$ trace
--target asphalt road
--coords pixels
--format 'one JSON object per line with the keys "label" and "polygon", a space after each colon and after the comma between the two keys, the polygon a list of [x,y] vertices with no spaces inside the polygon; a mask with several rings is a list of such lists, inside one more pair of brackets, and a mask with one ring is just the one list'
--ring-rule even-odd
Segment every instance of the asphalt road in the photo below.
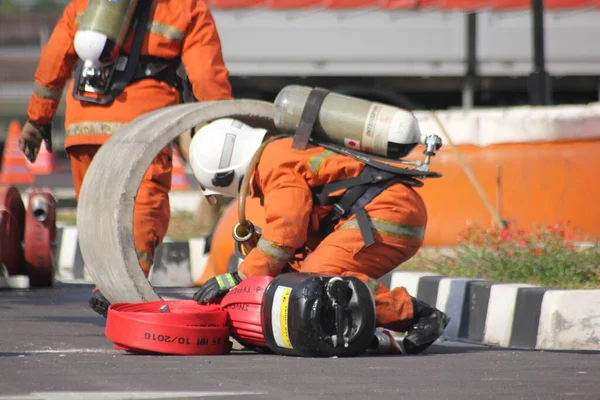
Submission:
{"label": "asphalt road", "polygon": [[263,355],[251,352],[235,351],[225,356],[157,356],[133,355],[112,349],[112,343],[104,336],[104,319],[87,308],[87,301],[92,286],[63,284],[51,289],[28,291],[0,291],[0,399],[159,399],[222,399],[400,399],[449,400],[484,399],[585,399],[600,400],[600,353],[519,351],[453,344],[433,346],[424,354],[417,356],[389,356],[317,359]]}

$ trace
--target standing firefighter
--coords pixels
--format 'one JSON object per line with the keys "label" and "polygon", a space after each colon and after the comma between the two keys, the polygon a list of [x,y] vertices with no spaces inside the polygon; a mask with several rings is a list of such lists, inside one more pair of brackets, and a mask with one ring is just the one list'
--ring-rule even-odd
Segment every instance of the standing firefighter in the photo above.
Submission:
{"label": "standing firefighter", "polygon": [[[264,129],[255,129],[231,119],[222,119],[205,126],[194,136],[190,149],[191,166],[206,195],[218,193],[235,197],[248,184],[251,197],[259,197],[264,207],[265,223],[255,247],[249,249],[238,270],[209,279],[195,294],[194,299],[203,304],[216,301],[244,279],[253,276],[274,276],[287,271],[309,272],[328,276],[356,277],[366,283],[374,295],[377,326],[397,331],[409,331],[404,344],[408,352],[419,353],[439,338],[448,322],[447,316],[440,311],[411,297],[405,288],[398,287],[391,291],[376,280],[413,256],[422,245],[427,219],[425,204],[419,195],[411,186],[419,186],[418,181],[409,175],[388,174],[352,157],[312,144],[303,149],[294,148],[292,137],[264,139],[270,136]],[[420,138],[420,132],[411,114],[405,111],[407,119],[401,136],[409,152]]]}
{"label": "standing firefighter", "polygon": [[[66,7],[41,55],[35,78],[33,93],[27,110],[28,118],[21,135],[20,147],[30,161],[35,162],[42,140],[51,152],[50,129],[65,85],[75,69],[67,94],[65,123],[66,135],[65,147],[70,160],[77,199],[87,169],[99,148],[123,125],[146,113],[181,102],[182,82],[176,71],[184,64],[193,95],[196,101],[231,100],[231,89],[228,72],[223,60],[220,40],[212,15],[202,0],[73,0]],[[172,151],[168,146],[162,150],[149,167],[137,192],[134,215],[134,239],[140,265],[147,277],[157,248],[166,234],[170,217],[169,191],[171,187]],[[97,290],[90,300],[90,307],[104,316],[109,303]]]}

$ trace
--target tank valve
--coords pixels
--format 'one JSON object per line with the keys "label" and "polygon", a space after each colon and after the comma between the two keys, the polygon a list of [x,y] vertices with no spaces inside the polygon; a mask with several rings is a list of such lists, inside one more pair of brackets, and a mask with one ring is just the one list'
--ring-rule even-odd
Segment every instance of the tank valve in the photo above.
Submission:
{"label": "tank valve", "polygon": [[442,141],[440,137],[436,135],[427,135],[423,143],[426,147],[423,153],[425,155],[425,159],[423,161],[419,161],[416,170],[429,171],[429,166],[431,161],[431,157],[436,155],[436,151],[440,149],[442,145]]}
{"label": "tank valve", "polygon": [[348,305],[352,295],[352,291],[347,282],[338,277],[334,277],[329,280],[326,287],[326,292],[330,300],[335,311],[335,318],[336,334],[332,336],[332,342],[334,347],[341,345],[348,346],[348,338],[343,335],[346,327],[344,315],[344,311]]}

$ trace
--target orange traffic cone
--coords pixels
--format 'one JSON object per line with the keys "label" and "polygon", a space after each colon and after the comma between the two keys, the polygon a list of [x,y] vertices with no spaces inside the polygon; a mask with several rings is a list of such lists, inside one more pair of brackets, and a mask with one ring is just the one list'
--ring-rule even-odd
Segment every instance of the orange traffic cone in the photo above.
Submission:
{"label": "orange traffic cone", "polygon": [[185,173],[185,167],[184,162],[177,146],[174,146],[173,151],[173,160],[172,177],[171,190],[189,190],[189,185]]}
{"label": "orange traffic cone", "polygon": [[25,156],[21,151],[18,144],[21,131],[21,124],[16,120],[12,120],[9,125],[8,132],[2,159],[2,169],[0,175],[0,180],[2,183],[15,184],[31,184],[36,180],[29,169],[28,162]]}
{"label": "orange traffic cone", "polygon": [[41,147],[36,160],[35,163],[30,163],[28,159],[27,162],[30,170],[32,174],[37,175],[46,175],[51,174],[57,171],[56,152],[49,153],[44,142]]}

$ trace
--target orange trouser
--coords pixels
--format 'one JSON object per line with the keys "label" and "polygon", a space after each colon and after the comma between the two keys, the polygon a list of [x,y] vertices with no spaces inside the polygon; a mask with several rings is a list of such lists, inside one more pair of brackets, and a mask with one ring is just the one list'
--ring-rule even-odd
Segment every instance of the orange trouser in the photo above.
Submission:
{"label": "orange trouser", "polygon": [[359,278],[371,288],[375,287],[375,306],[377,326],[400,332],[405,331],[410,325],[413,315],[413,309],[411,297],[404,287],[396,287],[391,291],[376,280],[412,257],[417,251],[419,247],[415,241],[379,235],[374,233],[377,243],[365,248],[363,239],[358,229],[347,229],[332,232],[299,264],[300,272],[305,272],[331,276],[351,276]]}
{"label": "orange trouser", "polygon": [[[167,231],[170,217],[170,206],[168,194],[171,186],[172,152],[169,148],[165,148],[154,160],[147,171],[141,183],[137,193],[134,209],[133,234],[139,263],[147,278],[153,262],[156,247],[161,243]],[[81,186],[87,170],[94,156],[99,149],[100,145],[77,145],[68,147],[67,151],[71,161],[72,176],[77,198],[78,199]]]}

